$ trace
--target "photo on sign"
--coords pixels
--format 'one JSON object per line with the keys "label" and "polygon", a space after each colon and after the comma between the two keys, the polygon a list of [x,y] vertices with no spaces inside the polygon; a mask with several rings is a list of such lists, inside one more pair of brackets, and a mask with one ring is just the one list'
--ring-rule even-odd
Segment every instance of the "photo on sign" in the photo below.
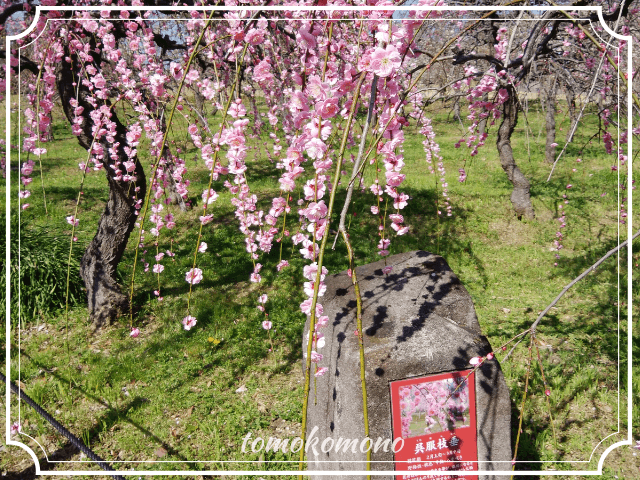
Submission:
{"label": "photo on sign", "polygon": [[400,399],[402,438],[410,438],[422,435],[469,427],[470,423],[469,406],[469,393],[468,384],[464,378],[447,378],[445,379],[401,387],[399,391]]}

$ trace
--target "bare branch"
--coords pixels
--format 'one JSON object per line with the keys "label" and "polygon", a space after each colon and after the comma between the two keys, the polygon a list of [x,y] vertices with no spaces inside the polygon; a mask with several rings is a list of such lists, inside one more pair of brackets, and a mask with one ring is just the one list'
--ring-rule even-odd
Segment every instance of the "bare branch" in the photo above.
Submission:
{"label": "bare branch", "polygon": [[[553,306],[555,306],[560,299],[570,288],[581,280],[594,270],[608,258],[626,246],[629,240],[626,240],[608,252],[594,264],[577,277],[566,286],[563,289],[560,293],[540,314],[536,320],[532,325],[530,329],[531,333],[535,336],[535,330],[540,321]],[[631,241],[635,240],[640,234],[639,230],[631,239]]]}
{"label": "bare branch", "polygon": [[[366,139],[369,127],[372,121],[373,116],[373,112],[375,108],[375,101],[377,93],[377,88],[378,76],[374,75],[372,82],[370,99],[369,102],[367,117],[361,136],[361,140],[357,157],[353,168],[353,172],[348,187],[345,202],[340,217],[338,232],[342,232],[346,237],[347,233],[345,229],[345,221],[355,184],[355,180],[358,175],[366,143]],[[336,235],[332,248],[334,250],[338,239],[338,235]]]}

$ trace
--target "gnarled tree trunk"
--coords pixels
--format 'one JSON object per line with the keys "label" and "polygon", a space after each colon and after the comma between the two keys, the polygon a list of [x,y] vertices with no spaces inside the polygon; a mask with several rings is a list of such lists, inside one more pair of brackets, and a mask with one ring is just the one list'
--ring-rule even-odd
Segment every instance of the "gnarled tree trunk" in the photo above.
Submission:
{"label": "gnarled tree trunk", "polygon": [[[146,192],[146,180],[142,166],[136,157],[135,162],[136,167],[133,173],[137,178],[135,183],[116,180],[115,160],[107,153],[103,159],[104,170],[109,184],[109,196],[98,225],[96,234],[82,257],[80,272],[87,290],[88,307],[91,313],[91,319],[96,328],[109,323],[118,315],[127,311],[128,297],[121,289],[116,280],[116,270],[125,250],[130,235],[137,219],[135,206],[137,199],[144,199]],[[77,98],[79,105],[84,108],[82,130],[77,139],[82,147],[89,150],[93,142],[92,121],[90,115],[94,108],[88,100],[90,93],[78,78],[79,65],[77,59],[66,51],[65,56],[71,56],[71,63],[63,62],[57,71],[57,84],[65,114],[72,124],[74,119],[74,110],[69,101]],[[111,119],[116,125],[115,143],[111,144],[102,139],[101,143],[106,153],[117,144],[116,149],[120,163],[128,160],[123,147],[127,145],[126,135],[127,129],[119,120],[112,108]],[[79,93],[75,90],[79,83]],[[101,64],[98,58],[95,64]]]}
{"label": "gnarled tree trunk", "polygon": [[502,122],[499,128],[497,138],[497,147],[501,164],[503,169],[506,173],[509,180],[513,185],[513,190],[511,196],[511,201],[516,214],[520,220],[523,215],[527,218],[533,219],[535,215],[531,202],[530,195],[530,183],[517,166],[514,158],[510,140],[518,119],[518,106],[515,91],[512,85],[507,86],[508,96],[507,100],[503,103]]}

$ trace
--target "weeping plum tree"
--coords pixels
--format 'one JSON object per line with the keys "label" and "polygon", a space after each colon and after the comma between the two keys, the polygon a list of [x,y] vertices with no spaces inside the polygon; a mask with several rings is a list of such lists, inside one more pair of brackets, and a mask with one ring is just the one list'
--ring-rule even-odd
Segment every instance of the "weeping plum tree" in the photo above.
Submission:
{"label": "weeping plum tree", "polygon": [[[167,138],[167,119],[190,110],[196,118],[188,132],[212,170],[212,181],[238,170],[222,161],[219,153],[229,132],[268,131],[277,144],[271,158],[283,162],[282,192],[265,221],[246,213],[237,216],[243,222],[251,256],[270,250],[280,213],[291,208],[286,193],[294,190],[303,159],[315,160],[318,178],[306,186],[314,192],[305,199],[313,204],[326,203],[319,194],[327,186],[329,167],[339,149],[325,141],[338,138],[336,127],[347,122],[353,129],[359,118],[349,118],[349,106],[360,102],[367,106],[374,74],[385,81],[374,97],[373,118],[379,118],[378,126],[371,126],[369,143],[386,141],[387,149],[373,152],[370,145],[360,154],[369,157],[382,154],[392,163],[384,180],[372,186],[377,210],[385,192],[396,209],[392,229],[404,233],[400,212],[407,197],[397,190],[403,179],[401,149],[404,123],[414,116],[427,136],[433,128],[417,113],[428,100],[415,89],[416,82],[433,62],[464,66],[464,77],[453,84],[470,100],[471,134],[464,139],[474,156],[490,134],[484,131],[488,117],[501,122],[495,134],[500,163],[513,187],[511,199],[516,216],[533,218],[529,180],[522,174],[513,155],[511,140],[521,106],[517,89],[538,61],[565,63],[567,39],[577,30],[561,12],[545,12],[538,22],[519,22],[518,12],[491,12],[475,24],[461,24],[454,42],[431,35],[425,48],[415,40],[440,27],[432,20],[439,16],[456,17],[455,12],[417,11],[400,20],[392,20],[392,11],[370,11],[368,21],[349,23],[312,20],[310,12],[290,21],[272,20],[269,11],[182,13],[189,20],[168,36],[162,13],[145,10],[138,12],[45,12],[39,19],[39,25],[29,37],[37,42],[19,49],[21,71],[35,79],[30,108],[25,111],[27,123],[23,149],[39,155],[46,149],[43,129],[51,122],[55,92],[81,146],[90,153],[84,170],[104,170],[109,186],[109,196],[94,239],[83,256],[82,276],[86,284],[89,308],[96,326],[107,323],[128,308],[127,295],[117,283],[115,272],[141,212],[144,223],[148,207],[156,208],[150,220],[157,220],[164,200],[178,192],[183,204],[188,192],[183,158],[170,154]],[[5,4],[4,22],[18,11],[22,16],[17,22],[27,25],[34,12],[34,4]],[[227,118],[220,132],[212,131],[202,111],[206,101]],[[140,163],[136,150],[143,131],[151,141],[150,154],[157,160],[148,168]],[[434,142],[424,147],[433,172],[445,173]],[[315,253],[323,234],[312,229],[313,236],[293,238]],[[240,126],[228,122],[248,107],[253,124]],[[255,99],[262,94],[269,108],[268,126],[263,122]],[[624,2],[609,18],[627,18],[630,2]],[[128,108],[137,115],[134,122],[123,123],[121,116]],[[173,221],[162,220],[150,230],[154,236]],[[314,212],[308,212],[303,220],[322,228]],[[336,10],[329,13],[332,18],[347,18],[354,13]],[[382,233],[380,252],[388,252],[389,235]],[[186,88],[196,91],[194,107],[183,94]],[[137,2],[137,6],[164,6],[170,2]],[[243,180],[236,179],[238,195],[248,188]],[[438,1],[422,0],[417,6],[440,5]],[[451,203],[445,198],[445,211],[451,215]],[[414,113],[401,115],[410,105]],[[50,41],[51,48],[36,47]],[[143,169],[152,169],[149,180]]]}

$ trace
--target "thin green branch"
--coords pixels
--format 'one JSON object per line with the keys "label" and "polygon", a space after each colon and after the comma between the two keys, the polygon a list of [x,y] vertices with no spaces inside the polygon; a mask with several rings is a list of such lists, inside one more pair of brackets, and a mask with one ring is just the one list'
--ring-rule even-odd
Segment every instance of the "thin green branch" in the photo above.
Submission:
{"label": "thin green branch", "polygon": [[[512,460],[512,471],[516,470],[515,469],[515,462],[516,460],[520,437],[522,432],[522,426],[524,415],[525,404],[527,396],[528,391],[529,379],[531,370],[532,358],[533,350],[532,352],[533,337],[530,338],[529,352],[529,356],[526,375],[525,382],[525,387],[523,395],[519,418],[519,422],[516,440],[515,445],[514,454]],[[510,479],[513,480],[513,474]]]}
{"label": "thin green branch", "polygon": [[[328,236],[328,228],[323,236],[318,256],[317,265],[318,263],[316,278],[314,285],[314,292],[312,300],[309,325],[309,337],[307,347],[307,354],[305,372],[305,381],[303,397],[303,405],[301,429],[302,441],[302,445],[300,450],[299,467],[299,471],[303,470],[306,436],[306,428],[308,401],[310,386],[311,364],[311,353],[316,321],[316,307],[318,295],[325,250]],[[357,84],[354,93],[354,100],[352,103],[347,123],[345,127],[339,152],[337,158],[335,175],[333,183],[334,189],[331,191],[326,220],[329,224],[330,222],[335,201],[335,197],[341,174],[342,164],[351,126],[358,101],[355,100],[359,97],[361,87],[366,77],[362,75]],[[302,475],[299,475],[299,480],[302,480]]]}
{"label": "thin green branch", "polygon": [[[366,383],[366,372],[363,331],[362,326],[362,300],[359,285],[357,279],[353,249],[347,233],[343,226],[340,231],[347,247],[351,274],[352,282],[356,299],[356,319],[358,338],[360,366],[360,375],[362,394],[364,431],[365,437],[371,442],[369,434],[369,426],[368,407]],[[371,444],[366,453],[366,470],[371,471]],[[367,475],[367,480],[371,479],[371,475]]]}

